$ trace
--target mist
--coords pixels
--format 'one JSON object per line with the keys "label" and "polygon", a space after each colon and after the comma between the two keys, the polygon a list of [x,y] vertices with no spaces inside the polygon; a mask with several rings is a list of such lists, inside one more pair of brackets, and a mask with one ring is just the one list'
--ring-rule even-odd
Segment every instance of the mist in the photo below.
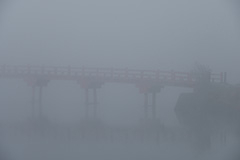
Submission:
{"label": "mist", "polygon": [[188,0],[157,1],[129,0],[114,1],[106,0],[84,0],[80,1],[72,0],[50,0],[46,1],[34,0],[6,0],[0,2],[0,123],[0,127],[3,155],[17,159],[140,159],[205,159],[209,158],[214,159],[232,147],[239,144],[239,92],[240,75],[239,73],[240,45],[239,1],[211,0],[194,1]]}

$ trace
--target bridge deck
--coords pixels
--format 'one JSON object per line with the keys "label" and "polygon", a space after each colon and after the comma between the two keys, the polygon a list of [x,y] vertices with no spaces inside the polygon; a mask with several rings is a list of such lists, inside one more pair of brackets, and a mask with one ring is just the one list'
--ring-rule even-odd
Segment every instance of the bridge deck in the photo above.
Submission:
{"label": "bridge deck", "polygon": [[[171,70],[170,71],[154,70],[142,70],[132,69],[124,68],[126,69],[112,68],[96,68],[76,67],[66,66],[68,67],[45,66],[29,66],[31,65],[23,66],[16,66],[4,65],[0,67],[0,78],[10,78],[33,79],[37,79],[41,78],[49,80],[73,80],[77,81],[82,80],[95,80],[100,81],[104,83],[108,82],[125,83],[134,83],[132,84],[141,83],[148,83],[152,84],[153,83],[174,86],[189,87],[193,87],[195,80],[194,76],[189,72],[179,72]],[[224,81],[224,77],[222,72],[217,74],[211,74],[211,81],[220,83]]]}

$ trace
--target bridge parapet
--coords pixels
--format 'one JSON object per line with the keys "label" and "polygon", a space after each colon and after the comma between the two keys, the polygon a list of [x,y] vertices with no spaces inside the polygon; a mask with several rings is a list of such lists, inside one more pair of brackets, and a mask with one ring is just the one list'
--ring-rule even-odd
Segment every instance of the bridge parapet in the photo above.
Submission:
{"label": "bridge parapet", "polygon": [[[161,83],[167,85],[173,86],[192,87],[196,81],[193,75],[189,72],[179,72],[171,70],[170,71],[156,70],[142,70],[123,68],[122,69],[116,68],[88,68],[83,66],[81,67],[76,67],[68,66],[64,67],[50,66],[32,66],[28,65],[24,66],[16,66],[4,65],[0,67],[0,78],[16,78],[39,77],[43,77],[47,78],[51,80],[76,80],[88,78],[93,78],[101,80],[105,82],[129,83],[133,83],[135,84],[141,82]],[[222,83],[226,81],[226,74],[222,73],[211,73],[211,82],[218,83]]]}

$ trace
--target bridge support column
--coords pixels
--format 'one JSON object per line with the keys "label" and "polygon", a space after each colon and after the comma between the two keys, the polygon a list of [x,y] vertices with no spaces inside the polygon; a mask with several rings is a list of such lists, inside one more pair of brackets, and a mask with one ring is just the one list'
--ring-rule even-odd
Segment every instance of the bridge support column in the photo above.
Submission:
{"label": "bridge support column", "polygon": [[[88,107],[92,106],[93,115],[92,113],[93,120],[94,119],[98,118],[97,117],[97,88],[85,88],[85,118],[88,119],[89,119],[91,115],[90,114],[89,110],[90,108]],[[90,101],[90,96],[91,96],[89,92],[91,89],[92,91],[92,101]]]}
{"label": "bridge support column", "polygon": [[[144,118],[147,119],[149,118],[149,111],[151,108],[152,113],[151,111],[152,115],[151,115],[152,117],[150,118],[155,119],[156,119],[156,92],[151,92],[153,93],[144,93]],[[149,99],[150,95],[152,99],[151,100],[150,102]]]}
{"label": "bridge support column", "polygon": [[100,89],[103,84],[102,82],[94,79],[83,79],[85,80],[80,80],[79,83],[81,86],[85,91],[85,119],[88,120],[92,119],[95,120],[98,118],[97,111],[98,110],[97,105],[98,105],[97,98],[97,89]]}
{"label": "bridge support column", "polygon": [[89,90],[87,87],[85,90],[85,118],[88,119],[89,117]]}
{"label": "bridge support column", "polygon": [[153,92],[152,95],[152,113],[153,119],[156,119],[156,92]]}
{"label": "bridge support column", "polygon": [[38,104],[39,110],[39,115],[38,115],[40,119],[43,118],[43,114],[42,101],[42,90],[43,86],[39,86],[39,100]]}
{"label": "bridge support column", "polygon": [[97,117],[97,90],[95,87],[93,90],[93,105],[94,113],[94,117]]}
{"label": "bridge support column", "polygon": [[32,119],[36,118],[35,117],[35,95],[36,87],[34,86],[32,86],[32,97],[31,101],[32,113]]}
{"label": "bridge support column", "polygon": [[[145,120],[150,118],[154,120],[156,120],[157,116],[156,111],[156,97],[157,93],[159,93],[162,87],[162,86],[151,84],[138,84],[137,86],[139,89],[141,91],[139,92],[144,94],[144,116]],[[151,115],[148,114],[151,113]]]}
{"label": "bridge support column", "polygon": [[144,118],[147,119],[148,117],[148,93],[144,93]]}
{"label": "bridge support column", "polygon": [[[32,90],[31,101],[31,116],[33,120],[40,120],[44,118],[43,111],[42,101],[43,87],[46,87],[49,80],[41,78],[37,79],[27,79],[26,81],[29,86],[31,86]],[[38,99],[36,99],[36,90],[38,90]]]}

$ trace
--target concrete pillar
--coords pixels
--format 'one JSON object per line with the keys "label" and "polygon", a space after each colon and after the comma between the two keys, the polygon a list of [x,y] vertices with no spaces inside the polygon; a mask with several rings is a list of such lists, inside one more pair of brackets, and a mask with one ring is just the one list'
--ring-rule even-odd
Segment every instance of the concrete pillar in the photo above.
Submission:
{"label": "concrete pillar", "polygon": [[81,79],[83,80],[79,80],[78,82],[85,91],[85,117],[86,119],[90,119],[91,118],[92,120],[98,118],[97,111],[98,111],[97,106],[97,89],[101,88],[101,87],[103,84],[103,82],[95,79]]}
{"label": "concrete pillar", "polygon": [[85,90],[85,118],[88,119],[89,117],[89,91],[87,87]]}
{"label": "concrete pillar", "polygon": [[[91,88],[91,91],[90,88],[85,88],[85,118],[87,119],[91,116],[95,119],[97,118],[97,88]],[[93,112],[90,112],[90,108],[91,110]],[[90,115],[90,113],[91,113],[93,114]],[[91,106],[92,108],[89,107]],[[93,94],[90,94],[91,93]]]}
{"label": "concrete pillar", "polygon": [[156,119],[156,92],[153,92],[152,95],[152,113],[153,119]]}
{"label": "concrete pillar", "polygon": [[94,118],[96,119],[97,117],[97,91],[95,87],[93,90],[93,108],[94,112],[93,110],[94,114]]}
{"label": "concrete pillar", "polygon": [[[135,85],[139,88],[140,93],[143,93],[144,95],[144,106],[143,104],[144,110],[144,118],[147,119],[149,118],[156,119],[157,115],[156,108],[156,96],[158,92],[159,94],[162,87],[163,89],[163,86],[158,84],[139,83]],[[149,114],[149,110],[151,111],[151,115]]]}
{"label": "concrete pillar", "polygon": [[144,93],[144,118],[147,119],[148,117],[148,93]]}
{"label": "concrete pillar", "polygon": [[[25,79],[25,80],[29,86],[31,86],[32,91],[31,96],[31,109],[32,119],[36,119],[43,118],[43,113],[42,98],[43,92],[42,94],[43,88],[44,87],[46,87],[49,81],[49,79],[46,79],[43,77],[39,78],[33,78]],[[36,93],[36,90],[38,90],[38,93]],[[37,94],[39,95],[36,95]]]}
{"label": "concrete pillar", "polygon": [[[156,119],[156,94],[158,93],[154,92],[153,92],[150,94],[146,92],[145,94],[144,92],[144,118],[147,119],[148,119],[150,115],[149,114],[149,110],[152,112],[150,112],[151,114],[151,118]],[[149,101],[149,98],[151,98],[151,101]],[[151,95],[151,97],[148,96]]]}
{"label": "concrete pillar", "polygon": [[38,103],[39,111],[39,118],[43,118],[43,114],[42,103],[42,86],[39,86],[39,99]]}
{"label": "concrete pillar", "polygon": [[36,118],[35,117],[35,88],[37,87],[33,86],[32,87],[32,96],[31,100],[32,114],[32,119]]}

